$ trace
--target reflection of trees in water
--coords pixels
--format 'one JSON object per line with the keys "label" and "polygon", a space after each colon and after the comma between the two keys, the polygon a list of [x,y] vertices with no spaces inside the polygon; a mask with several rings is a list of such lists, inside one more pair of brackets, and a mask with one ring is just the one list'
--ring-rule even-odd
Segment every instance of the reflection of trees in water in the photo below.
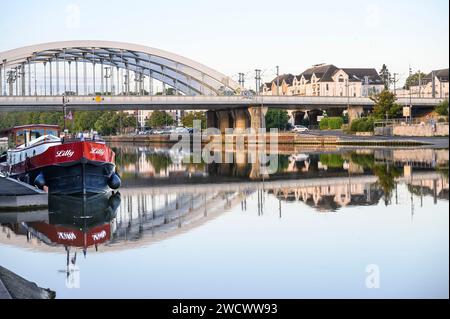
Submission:
{"label": "reflection of trees in water", "polygon": [[116,166],[121,167],[131,164],[135,164],[138,162],[138,158],[139,156],[138,152],[126,152],[124,149],[120,148],[112,147],[112,149],[116,155],[116,160],[115,158]]}
{"label": "reflection of trees in water", "polygon": [[146,157],[147,162],[151,163],[156,173],[160,173],[162,170],[166,170],[169,166],[173,164],[172,160],[169,154],[163,153],[150,153],[152,154],[147,154]]}
{"label": "reflection of trees in water", "polygon": [[277,171],[280,172],[286,171],[288,169],[289,165],[289,156],[287,155],[278,155],[278,167]]}
{"label": "reflection of trees in water", "polygon": [[390,201],[392,197],[392,193],[396,186],[396,182],[395,179],[401,176],[401,169],[388,165],[374,165],[373,169],[373,173],[378,177],[378,184],[382,189],[384,193],[384,198],[386,206]]}
{"label": "reflection of trees in water", "polygon": [[341,154],[321,154],[320,157],[320,162],[324,165],[325,165],[329,168],[343,168],[344,160]]}
{"label": "reflection of trees in water", "polygon": [[445,179],[448,179],[449,177],[449,169],[448,165],[445,167],[441,167],[441,166],[436,169],[436,171],[442,175]]}
{"label": "reflection of trees in water", "polygon": [[367,154],[361,154],[354,152],[353,151],[350,155],[350,159],[353,163],[358,165],[364,168],[365,169],[371,169],[374,167],[375,161],[375,157],[373,153]]}

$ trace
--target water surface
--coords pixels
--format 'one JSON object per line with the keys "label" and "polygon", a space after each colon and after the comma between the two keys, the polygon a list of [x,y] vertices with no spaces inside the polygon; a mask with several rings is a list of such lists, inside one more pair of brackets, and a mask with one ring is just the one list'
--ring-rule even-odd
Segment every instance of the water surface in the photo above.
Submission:
{"label": "water surface", "polygon": [[0,214],[0,264],[42,287],[54,289],[58,298],[448,298],[449,278],[449,221],[448,150],[416,149],[341,150],[337,149],[297,149],[280,151],[277,171],[271,176],[260,175],[257,166],[244,161],[237,164],[182,164],[173,159],[166,147],[114,145],[123,182],[120,193],[85,197],[51,197],[49,210],[34,212]]}

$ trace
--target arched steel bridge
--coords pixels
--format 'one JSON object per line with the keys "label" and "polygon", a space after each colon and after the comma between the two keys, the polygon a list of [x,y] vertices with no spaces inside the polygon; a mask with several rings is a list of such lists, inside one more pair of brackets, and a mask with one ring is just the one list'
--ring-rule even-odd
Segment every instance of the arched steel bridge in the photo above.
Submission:
{"label": "arched steel bridge", "polygon": [[178,93],[189,95],[217,95],[227,91],[234,92],[240,88],[238,84],[225,75],[202,64],[179,55],[158,49],[134,44],[104,41],[63,41],[29,46],[0,53],[0,95],[31,96],[40,96],[69,94],[78,95],[152,95],[153,79],[162,82],[165,90],[165,85],[171,87]]}
{"label": "arched steel bridge", "polygon": [[[200,63],[173,53],[140,45],[126,43],[88,40],[56,42],[29,46],[0,53],[0,112],[19,111],[55,111],[63,109],[63,95],[70,96],[64,105],[71,110],[186,110],[201,109],[211,111],[209,124],[222,129],[226,127],[245,128],[249,126],[259,128],[265,125],[264,114],[268,107],[305,111],[334,109],[339,112],[348,109],[350,119],[356,118],[366,109],[371,109],[375,103],[368,97],[322,96],[248,96],[243,89],[229,77]],[[399,98],[398,104],[430,109],[439,103],[442,99],[426,98]],[[167,86],[173,89],[174,96],[165,96]],[[155,92],[155,83],[160,91]]]}

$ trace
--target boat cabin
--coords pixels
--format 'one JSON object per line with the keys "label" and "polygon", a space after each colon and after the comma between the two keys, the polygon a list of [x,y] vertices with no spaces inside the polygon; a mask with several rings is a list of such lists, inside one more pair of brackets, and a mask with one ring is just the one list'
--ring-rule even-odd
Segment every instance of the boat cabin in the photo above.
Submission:
{"label": "boat cabin", "polygon": [[61,129],[58,125],[53,125],[38,124],[34,125],[29,125],[19,126],[8,129],[1,132],[0,136],[7,136],[9,139],[9,143],[11,147],[15,148],[22,145],[26,147],[33,141],[43,136],[48,135],[59,137]]}

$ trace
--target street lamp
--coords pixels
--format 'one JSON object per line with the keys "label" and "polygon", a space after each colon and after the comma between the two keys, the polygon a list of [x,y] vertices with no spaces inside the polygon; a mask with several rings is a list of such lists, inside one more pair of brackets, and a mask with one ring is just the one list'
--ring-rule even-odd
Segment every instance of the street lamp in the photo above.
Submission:
{"label": "street lamp", "polygon": [[66,93],[64,93],[62,98],[63,100],[63,109],[64,125],[64,134],[66,131],[66,121],[67,113],[66,115],[67,108],[67,104],[69,101],[70,100],[66,97]]}

